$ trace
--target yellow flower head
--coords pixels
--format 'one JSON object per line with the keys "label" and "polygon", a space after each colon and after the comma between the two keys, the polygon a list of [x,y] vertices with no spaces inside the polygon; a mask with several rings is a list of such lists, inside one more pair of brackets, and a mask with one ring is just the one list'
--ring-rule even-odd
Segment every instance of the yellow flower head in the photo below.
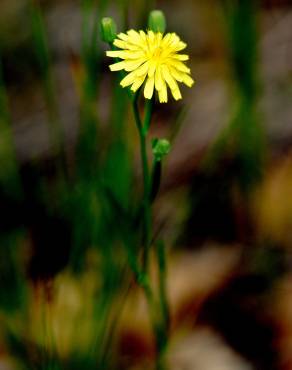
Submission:
{"label": "yellow flower head", "polygon": [[187,46],[175,33],[168,33],[165,35],[159,32],[155,33],[150,30],[146,33],[142,31],[129,30],[127,33],[119,33],[113,44],[121,50],[107,51],[107,56],[121,59],[123,60],[111,65],[109,70],[114,71],[124,70],[129,73],[120,83],[123,88],[131,85],[131,91],[136,92],[145,81],[144,94],[145,98],[151,99],[154,92],[154,87],[157,90],[160,102],[164,103],[168,101],[167,90],[168,85],[175,100],[181,99],[181,94],[177,81],[182,82],[191,88],[194,82],[190,75],[190,70],[183,62],[189,59],[188,55],[178,53]]}

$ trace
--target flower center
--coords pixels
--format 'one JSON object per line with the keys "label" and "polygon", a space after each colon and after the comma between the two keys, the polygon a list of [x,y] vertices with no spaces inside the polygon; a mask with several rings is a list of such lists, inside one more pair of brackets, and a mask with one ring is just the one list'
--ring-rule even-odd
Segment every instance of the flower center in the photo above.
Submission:
{"label": "flower center", "polygon": [[162,48],[161,47],[157,47],[154,51],[153,53],[153,57],[156,61],[157,60],[160,58],[162,52]]}

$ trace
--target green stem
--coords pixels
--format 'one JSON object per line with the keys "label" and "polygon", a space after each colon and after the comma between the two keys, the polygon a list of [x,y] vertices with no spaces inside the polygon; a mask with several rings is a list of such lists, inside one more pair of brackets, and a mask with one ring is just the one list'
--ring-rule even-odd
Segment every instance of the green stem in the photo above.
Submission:
{"label": "green stem", "polygon": [[153,109],[153,101],[152,99],[150,100],[146,100],[145,107],[145,114],[143,128],[143,135],[146,137],[148,133],[151,121]]}
{"label": "green stem", "polygon": [[163,318],[164,316],[165,323],[165,327],[168,328],[170,319],[169,308],[167,296],[167,289],[166,285],[167,277],[166,263],[165,246],[163,241],[159,240],[157,244],[157,255],[159,271],[159,288],[160,302]]}
{"label": "green stem", "polygon": [[153,100],[149,100],[146,101],[143,125],[141,120],[138,105],[138,96],[136,95],[133,104],[134,115],[139,135],[140,145],[141,160],[143,172],[144,194],[143,201],[144,215],[143,219],[144,223],[144,245],[143,266],[142,271],[138,277],[138,282],[144,291],[148,303],[156,344],[157,353],[156,364],[156,370],[161,370],[165,369],[164,362],[164,354],[167,342],[169,316],[168,311],[168,306],[166,298],[165,285],[165,264],[164,245],[158,248],[159,272],[160,277],[159,302],[156,301],[154,297],[149,278],[148,268],[149,262],[149,252],[151,244],[152,234],[151,190],[152,184],[150,177],[147,155],[147,136],[151,121],[153,106]]}
{"label": "green stem", "polygon": [[144,193],[143,200],[144,215],[143,220],[144,227],[143,236],[144,242],[143,265],[143,271],[147,273],[148,269],[149,259],[149,251],[151,243],[152,225],[151,205],[150,200],[150,190],[151,185],[150,181],[149,170],[147,155],[147,135],[150,125],[152,114],[152,101],[147,101],[145,107],[145,113],[143,125],[141,120],[138,105],[138,95],[133,102],[133,107],[135,119],[139,135],[140,143],[140,151],[143,174]]}
{"label": "green stem", "polygon": [[167,286],[166,288],[167,275],[166,264],[165,247],[164,243],[161,239],[157,244],[157,250],[156,248],[157,255],[159,274],[159,300],[160,308],[159,306],[161,317],[161,328],[159,332],[159,342],[160,346],[159,351],[159,361],[163,369],[164,358],[164,354],[167,345],[170,325],[170,317],[169,306],[167,296]]}

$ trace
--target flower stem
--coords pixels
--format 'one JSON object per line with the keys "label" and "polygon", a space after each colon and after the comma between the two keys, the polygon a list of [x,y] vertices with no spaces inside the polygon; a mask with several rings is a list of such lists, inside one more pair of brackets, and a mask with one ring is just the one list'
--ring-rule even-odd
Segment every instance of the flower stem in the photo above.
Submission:
{"label": "flower stem", "polygon": [[143,223],[144,227],[143,234],[144,247],[143,260],[143,271],[147,272],[148,268],[149,258],[149,251],[151,243],[152,223],[151,209],[150,194],[150,190],[151,185],[150,181],[148,161],[147,156],[147,135],[150,125],[152,114],[152,108],[153,104],[151,100],[147,101],[145,107],[145,112],[143,125],[140,116],[138,105],[138,97],[136,97],[133,102],[133,107],[135,119],[139,135],[140,143],[140,151],[143,174],[144,193],[143,200],[143,206],[144,210]]}
{"label": "flower stem", "polygon": [[149,273],[149,255],[152,239],[152,219],[151,200],[152,180],[150,174],[147,156],[147,136],[152,118],[153,104],[153,100],[146,100],[143,124],[140,116],[138,104],[138,95],[136,95],[133,101],[133,110],[140,141],[140,149],[141,161],[143,172],[143,182],[144,186],[143,205],[144,212],[143,219],[143,239],[144,245],[142,265],[142,270],[140,274],[139,284],[144,291],[148,303],[156,344],[157,353],[156,364],[156,370],[165,370],[164,355],[167,343],[169,323],[169,315],[165,284],[166,273],[164,244],[161,242],[158,246],[157,252],[159,273],[159,300],[156,302],[150,282]]}

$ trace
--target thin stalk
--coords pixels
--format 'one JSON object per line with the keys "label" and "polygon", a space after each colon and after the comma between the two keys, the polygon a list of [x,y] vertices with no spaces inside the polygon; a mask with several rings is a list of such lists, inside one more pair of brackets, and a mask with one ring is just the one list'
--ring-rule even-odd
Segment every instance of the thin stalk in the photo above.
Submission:
{"label": "thin stalk", "polygon": [[149,254],[152,236],[152,230],[151,193],[151,182],[147,157],[147,136],[151,122],[153,107],[153,100],[146,101],[143,125],[138,108],[138,102],[137,95],[133,102],[133,107],[136,124],[139,133],[141,160],[143,172],[144,195],[143,199],[144,215],[143,219],[144,223],[144,245],[143,266],[142,271],[138,277],[138,282],[144,291],[145,296],[149,307],[151,320],[155,339],[157,352],[156,363],[156,370],[161,370],[165,369],[164,360],[164,354],[167,342],[169,322],[169,314],[165,283],[166,275],[165,260],[164,245],[160,245],[158,249],[159,283],[159,299],[158,303],[155,299],[151,285],[148,271],[149,259]]}
{"label": "thin stalk", "polygon": [[169,330],[170,322],[170,318],[169,305],[167,297],[167,286],[166,288],[167,274],[166,264],[165,247],[164,243],[161,239],[160,241],[158,241],[156,250],[158,263],[159,281],[159,306],[161,317],[161,327],[159,333],[159,363],[160,369],[164,369],[164,360],[163,356],[167,345],[168,339]]}
{"label": "thin stalk", "polygon": [[157,255],[159,271],[159,291],[160,301],[162,312],[162,314],[165,320],[166,327],[168,328],[170,319],[169,306],[167,296],[167,287],[166,289],[167,273],[166,264],[165,247],[164,243],[161,239],[157,244]]}
{"label": "thin stalk", "polygon": [[140,149],[141,161],[143,172],[143,181],[144,189],[143,204],[144,212],[143,223],[144,227],[143,234],[144,243],[143,264],[143,271],[146,272],[148,271],[149,257],[149,251],[151,242],[152,224],[151,206],[150,197],[150,186],[151,186],[149,173],[149,169],[147,155],[147,135],[149,128],[151,120],[152,112],[152,102],[150,101],[146,103],[145,110],[145,116],[143,125],[141,120],[138,105],[138,96],[133,102],[133,107],[136,125],[138,130],[140,142]]}
{"label": "thin stalk", "polygon": [[143,128],[143,135],[146,137],[148,133],[150,127],[153,110],[153,101],[152,99],[150,100],[146,100],[145,109],[145,114]]}

